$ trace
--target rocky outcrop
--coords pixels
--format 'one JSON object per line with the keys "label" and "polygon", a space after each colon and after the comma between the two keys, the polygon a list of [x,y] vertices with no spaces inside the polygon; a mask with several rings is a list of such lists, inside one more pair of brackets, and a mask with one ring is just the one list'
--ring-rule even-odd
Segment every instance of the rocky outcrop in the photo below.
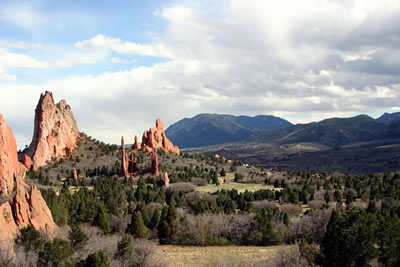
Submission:
{"label": "rocky outcrop", "polygon": [[[51,239],[54,235],[54,231],[55,225],[51,213],[46,204],[40,192],[36,187],[28,186],[23,180],[25,176],[26,168],[18,160],[16,142],[11,130],[7,125],[0,114],[0,177],[1,193],[5,195],[10,195],[13,191],[15,185],[15,196],[11,205],[7,202],[0,204],[0,240],[12,244],[18,229],[26,227],[30,224],[36,229],[46,234]],[[28,166],[29,158],[25,158],[25,162]]]}
{"label": "rocky outcrop", "polygon": [[31,186],[29,203],[30,211],[30,215],[29,220],[33,227],[37,230],[41,232],[46,234],[47,238],[50,239],[54,238],[55,224],[51,212],[41,194],[39,190],[35,186]]}
{"label": "rocky outcrop", "polygon": [[152,152],[151,172],[151,174],[155,176],[158,176],[159,175],[158,164],[158,159],[157,154],[154,149]]}
{"label": "rocky outcrop", "polygon": [[52,215],[48,207],[39,190],[34,186],[29,186],[22,181],[17,180],[16,187],[16,195],[14,198],[13,206],[15,222],[19,228],[24,228],[30,224],[37,230],[43,233],[51,240],[54,236],[54,230],[56,225],[53,220]]}
{"label": "rocky outcrop", "polygon": [[31,169],[33,166],[33,162],[32,160],[28,155],[24,154],[21,156],[21,160],[20,160],[23,165],[24,165],[27,170],[31,170]]}
{"label": "rocky outcrop", "polygon": [[156,150],[160,148],[164,150],[165,152],[174,153],[179,155],[180,153],[179,149],[178,147],[173,145],[171,141],[166,137],[163,124],[160,119],[156,119],[156,128],[151,128],[147,131],[145,131],[142,138],[142,142],[141,146],[145,149],[149,151],[156,149]]}
{"label": "rocky outcrop", "polygon": [[29,206],[27,199],[27,193],[26,195],[27,185],[22,181],[18,181],[16,184],[16,194],[14,198],[13,206],[15,222],[19,227],[23,228],[29,225],[30,219],[29,220],[30,215],[30,211]]}
{"label": "rocky outcrop", "polygon": [[164,177],[164,185],[167,187],[169,187],[169,179],[168,174],[169,173],[165,172]]}
{"label": "rocky outcrop", "polygon": [[18,157],[17,150],[16,141],[11,129],[7,124],[2,115],[0,113],[0,194],[6,195],[13,190],[14,186],[14,182],[16,177],[25,177],[25,168],[18,161]]}
{"label": "rocky outcrop", "polygon": [[135,141],[132,147],[133,150],[135,151],[140,150],[142,146],[141,147],[141,143],[138,141],[138,137],[136,135],[135,137]]}
{"label": "rocky outcrop", "polygon": [[122,177],[127,177],[128,175],[128,158],[126,154],[125,145],[123,135],[121,138],[121,164],[119,176]]}
{"label": "rocky outcrop", "polygon": [[76,180],[78,179],[77,171],[76,168],[73,168],[71,172],[71,177],[69,178]]}
{"label": "rocky outcrop", "polygon": [[11,207],[9,203],[10,202],[6,202],[1,205],[0,206],[0,248],[8,246],[10,241],[14,240],[15,237],[17,233],[17,226],[14,220]]}
{"label": "rocky outcrop", "polygon": [[134,153],[131,153],[130,156],[129,162],[128,171],[131,176],[136,176],[136,175],[138,171],[138,167],[137,162],[134,156]]}
{"label": "rocky outcrop", "polygon": [[28,149],[23,153],[28,155],[33,160],[33,167],[35,170],[44,165],[53,159],[60,159],[69,155],[76,149],[80,134],[70,106],[63,99],[55,105],[52,93],[47,91],[41,95],[40,99],[35,111],[35,118],[33,139]]}

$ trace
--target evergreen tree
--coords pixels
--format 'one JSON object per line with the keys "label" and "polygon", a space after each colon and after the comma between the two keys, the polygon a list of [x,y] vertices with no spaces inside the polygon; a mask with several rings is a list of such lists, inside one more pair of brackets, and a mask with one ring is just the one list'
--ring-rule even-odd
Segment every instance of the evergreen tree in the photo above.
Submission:
{"label": "evergreen tree", "polygon": [[376,246],[375,230],[376,232],[376,221],[374,216],[358,208],[351,208],[340,213],[333,211],[327,227],[327,231],[321,245],[321,249],[325,259],[324,266],[366,266],[371,259],[375,258],[377,251]]}
{"label": "evergreen tree", "polygon": [[109,260],[107,255],[104,250],[100,250],[96,252],[89,255],[88,256],[86,259],[87,260],[82,260],[81,262],[77,264],[77,267],[110,267],[112,266]]}
{"label": "evergreen tree", "polygon": [[74,251],[70,246],[68,242],[62,239],[56,238],[52,241],[45,242],[44,248],[39,254],[37,265],[40,266],[62,266],[68,263],[73,255]]}
{"label": "evergreen tree", "polygon": [[104,233],[110,233],[111,231],[110,221],[109,216],[105,209],[101,204],[98,209],[97,214],[94,220],[94,224],[104,231]]}
{"label": "evergreen tree", "polygon": [[222,168],[220,174],[220,176],[225,177],[226,176],[226,172],[224,168]]}
{"label": "evergreen tree", "polygon": [[69,238],[74,249],[79,249],[83,247],[87,244],[88,238],[86,234],[82,231],[78,225],[71,225],[71,229],[69,233]]}
{"label": "evergreen tree", "polygon": [[126,231],[134,237],[137,238],[147,238],[148,234],[148,231],[143,221],[142,215],[140,211],[135,211],[132,217],[131,223],[129,224],[127,229]]}
{"label": "evergreen tree", "polygon": [[161,214],[159,210],[160,209],[155,209],[151,220],[150,227],[154,229],[155,227],[156,229],[160,221],[161,215]]}
{"label": "evergreen tree", "polygon": [[43,249],[45,242],[41,237],[39,231],[35,230],[32,226],[33,225],[29,225],[25,228],[21,229],[20,233],[16,240],[17,243],[23,245],[26,251],[32,250],[33,251],[37,253],[38,253]]}

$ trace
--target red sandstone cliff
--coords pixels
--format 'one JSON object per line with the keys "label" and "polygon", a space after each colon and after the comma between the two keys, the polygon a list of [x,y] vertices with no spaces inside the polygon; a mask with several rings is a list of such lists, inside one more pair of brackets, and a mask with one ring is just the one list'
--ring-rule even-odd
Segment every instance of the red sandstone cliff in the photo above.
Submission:
{"label": "red sandstone cliff", "polygon": [[15,177],[19,176],[24,178],[25,174],[25,170],[22,165],[18,161],[16,141],[11,129],[7,124],[2,115],[0,113],[0,194],[6,195],[13,190],[14,186]]}
{"label": "red sandstone cliff", "polygon": [[62,100],[56,104],[54,102],[53,96],[51,92],[46,91],[45,94],[41,94],[39,102],[35,110],[35,119],[33,139],[28,149],[24,153],[28,155],[32,160],[34,169],[44,165],[53,159],[59,159],[68,156],[76,147],[80,136],[78,128],[71,109],[69,105],[67,105],[65,100]]}
{"label": "red sandstone cliff", "polygon": [[12,243],[19,228],[23,228],[30,224],[36,229],[46,234],[48,238],[53,238],[55,225],[50,211],[45,202],[39,190],[34,187],[26,185],[23,180],[26,169],[18,160],[16,144],[15,138],[11,130],[7,125],[0,113],[0,170],[1,192],[4,195],[10,195],[15,185],[16,191],[12,205],[8,202],[1,203],[0,208],[0,247]]}
{"label": "red sandstone cliff", "polygon": [[[145,131],[142,138],[142,142],[141,147],[150,151],[161,148],[166,152],[175,153],[179,155],[181,153],[180,152],[178,147],[173,145],[171,141],[166,137],[163,124],[160,119],[156,119],[156,128],[150,128],[149,131]],[[136,141],[135,139],[135,143],[137,143]]]}

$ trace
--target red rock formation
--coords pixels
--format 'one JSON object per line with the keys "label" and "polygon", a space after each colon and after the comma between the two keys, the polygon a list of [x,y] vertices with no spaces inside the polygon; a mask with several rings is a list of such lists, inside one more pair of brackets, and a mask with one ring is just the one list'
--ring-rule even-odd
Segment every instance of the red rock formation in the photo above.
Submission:
{"label": "red rock formation", "polygon": [[2,115],[0,113],[0,194],[6,195],[13,190],[15,177],[25,177],[25,168],[18,161],[18,157],[17,150],[16,141],[11,129],[7,124]]}
{"label": "red rock formation", "polygon": [[180,153],[179,149],[178,147],[173,145],[171,141],[166,137],[163,127],[164,127],[163,124],[160,119],[156,119],[156,128],[150,128],[149,131],[144,131],[144,133],[142,139],[142,147],[150,151],[154,149],[158,149],[160,148],[164,150],[166,152],[175,153],[179,155]]}
{"label": "red rock formation", "polygon": [[16,223],[19,227],[23,228],[29,225],[30,221],[29,219],[30,215],[29,205],[27,200],[26,197],[26,191],[25,187],[28,186],[22,181],[18,180],[16,183],[16,194],[14,198],[13,207],[14,211],[14,215]]}
{"label": "red rock formation", "polygon": [[121,164],[119,176],[122,177],[127,177],[128,175],[128,159],[126,154],[124,140],[123,135],[121,138]]}
{"label": "red rock formation", "polygon": [[154,149],[152,152],[152,157],[151,170],[151,174],[155,176],[158,176],[159,175],[158,164],[158,159],[157,154]]}
{"label": "red rock formation", "polygon": [[30,197],[29,201],[30,209],[30,216],[29,220],[33,227],[37,230],[41,232],[46,234],[47,238],[50,239],[54,238],[54,234],[55,224],[51,212],[48,207],[39,190],[35,186],[31,186]]}
{"label": "red rock formation", "polygon": [[73,168],[71,172],[71,177],[70,178],[75,180],[79,178],[78,177],[77,173],[76,168]]}
{"label": "red rock formation", "polygon": [[66,100],[62,100],[56,104],[54,102],[53,96],[51,92],[46,91],[45,94],[41,94],[40,99],[35,111],[35,119],[33,139],[28,149],[24,152],[32,159],[34,168],[35,170],[44,165],[53,159],[60,159],[67,156],[70,153],[77,147],[77,143],[80,137],[80,134],[70,106],[66,104]]}
{"label": "red rock formation", "polygon": [[164,185],[167,187],[169,187],[169,179],[168,174],[169,173],[165,172],[164,177]]}
{"label": "red rock formation", "polygon": [[24,153],[21,157],[22,159],[20,160],[23,165],[24,165],[27,170],[28,170],[32,169],[30,168],[33,167],[33,163],[31,158],[25,154]]}
{"label": "red rock formation", "polygon": [[37,230],[45,233],[48,238],[51,239],[54,237],[54,230],[56,225],[53,220],[52,215],[48,207],[39,190],[34,186],[27,186],[24,182],[17,179],[16,188],[16,195],[13,202],[14,216],[16,225],[20,228],[24,228],[30,224]]}
{"label": "red rock formation", "polygon": [[132,149],[136,151],[141,149],[141,144],[138,140],[138,138],[139,137],[135,136],[135,141],[132,147]]}
{"label": "red rock formation", "polygon": [[12,241],[13,241],[17,233],[17,227],[14,220],[11,207],[9,203],[10,202],[6,202],[1,205],[0,206],[0,248],[4,246],[5,247],[9,245],[11,240]]}
{"label": "red rock formation", "polygon": [[[11,130],[7,125],[0,113],[0,182],[2,194],[10,194],[16,184],[16,191],[12,206],[7,202],[0,205],[0,240],[12,243],[17,232],[18,228],[22,228],[31,224],[36,229],[46,233],[48,238],[53,238],[55,225],[51,213],[46,204],[39,190],[34,187],[28,187],[23,181],[26,169],[18,160],[16,142]],[[25,158],[25,163],[29,162],[29,158]]]}
{"label": "red rock formation", "polygon": [[130,176],[135,176],[138,171],[137,161],[136,160],[134,156],[134,153],[131,153],[130,156],[128,170]]}

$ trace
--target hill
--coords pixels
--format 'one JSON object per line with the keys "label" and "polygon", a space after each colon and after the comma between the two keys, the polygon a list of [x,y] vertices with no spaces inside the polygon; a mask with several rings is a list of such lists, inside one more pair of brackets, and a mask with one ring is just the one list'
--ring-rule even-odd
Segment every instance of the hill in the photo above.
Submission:
{"label": "hill", "polygon": [[248,140],[253,142],[274,143],[285,144],[311,142],[329,146],[349,144],[349,143],[367,141],[373,139],[375,135],[385,130],[386,125],[366,115],[361,115],[349,118],[334,118],[328,119],[315,123],[303,124],[299,124],[283,129],[271,131],[259,131],[250,136]]}
{"label": "hill", "polygon": [[386,113],[386,111],[383,115],[376,119],[377,121],[387,124],[389,124],[394,120],[398,118],[400,118],[400,112],[390,113]]}
{"label": "hill", "polygon": [[247,116],[240,116],[213,114],[200,114],[192,118],[185,118],[172,125],[166,130],[166,134],[172,142],[182,148],[195,147],[226,143],[244,140],[257,130],[270,130],[279,129],[291,126],[291,123],[278,117],[262,115],[253,117]]}

